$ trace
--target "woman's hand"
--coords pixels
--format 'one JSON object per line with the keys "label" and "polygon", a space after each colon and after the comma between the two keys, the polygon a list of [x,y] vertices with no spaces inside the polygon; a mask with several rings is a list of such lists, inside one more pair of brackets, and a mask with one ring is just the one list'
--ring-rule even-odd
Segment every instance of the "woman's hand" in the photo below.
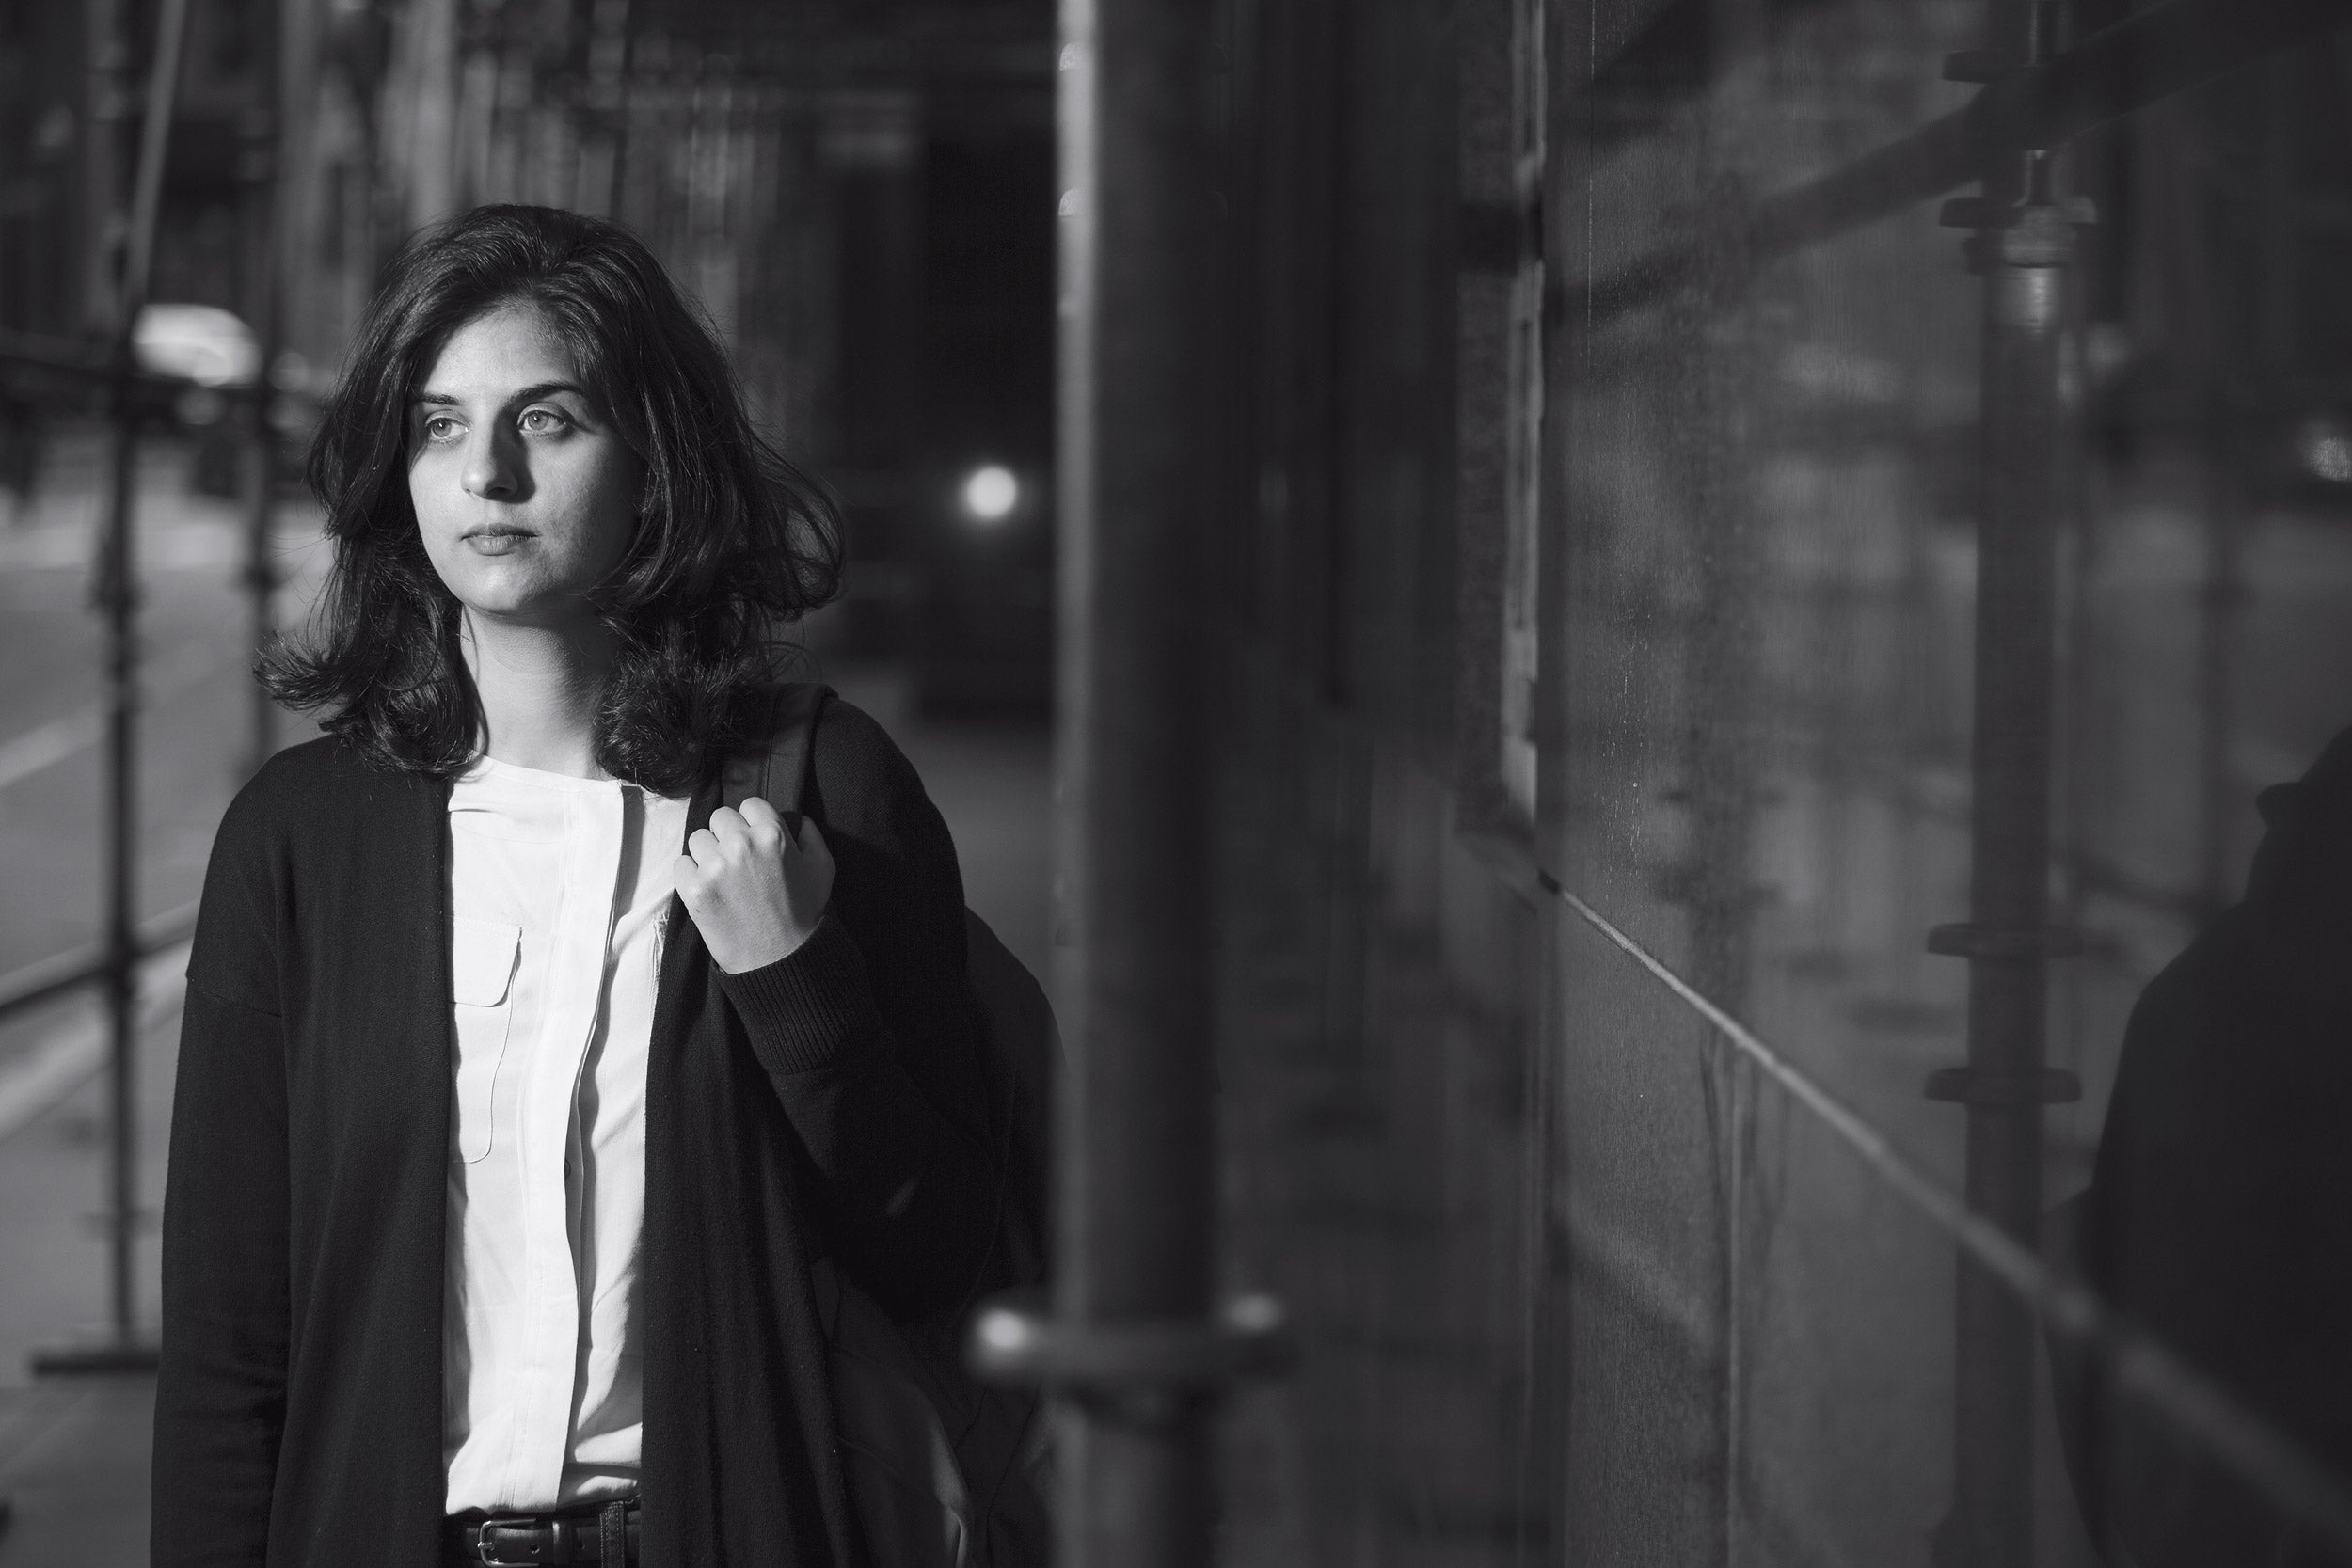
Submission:
{"label": "woman's hand", "polygon": [[738,809],[722,807],[713,813],[707,827],[691,834],[675,870],[677,890],[716,963],[726,973],[739,974],[775,962],[797,949],[811,935],[826,910],[834,877],[834,863],[822,835],[813,821],[803,817],[797,836],[788,834],[779,814],[764,800],[752,796]]}

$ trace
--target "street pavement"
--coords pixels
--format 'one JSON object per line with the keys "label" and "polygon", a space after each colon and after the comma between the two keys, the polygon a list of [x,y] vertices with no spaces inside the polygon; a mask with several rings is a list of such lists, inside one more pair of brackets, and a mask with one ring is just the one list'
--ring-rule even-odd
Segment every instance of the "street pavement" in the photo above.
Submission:
{"label": "street pavement", "polygon": [[[102,1215],[108,1185],[103,1029],[94,995],[83,992],[0,1022],[0,1498],[8,1505],[0,1568],[124,1568],[146,1561],[151,1378],[33,1376],[32,1354],[101,1337],[109,1299]],[[52,453],[32,503],[14,506],[0,493],[0,977],[95,940],[99,927],[101,626],[87,605],[103,450],[94,432],[74,432]],[[195,900],[215,826],[252,755],[242,508],[188,493],[186,453],[163,446],[141,462],[139,546],[149,707],[141,724],[139,891],[142,914],[151,917]],[[1041,726],[926,722],[914,711],[908,681],[887,668],[821,664],[818,673],[892,731],[919,770],[957,838],[970,902],[1042,979],[1046,974],[1047,738]],[[146,1220],[135,1254],[135,1324],[151,1336],[159,1293],[152,1217],[161,1209],[184,944],[145,965],[136,1085],[139,1196]],[[274,549],[285,587],[280,622],[298,616],[325,563],[313,509],[291,502],[280,512]],[[310,732],[298,720],[280,716],[278,744]]]}
{"label": "street pavement", "polygon": [[[34,1379],[31,1355],[104,1337],[111,1301],[103,1215],[109,1185],[103,1028],[94,994],[83,991],[0,1022],[0,1496],[10,1508],[0,1564],[145,1562],[151,1380],[137,1375]],[[9,895],[0,901],[0,975],[94,942],[99,932],[102,626],[87,602],[105,451],[95,430],[75,430],[53,445],[31,503],[0,502],[0,862]],[[185,452],[159,445],[141,454],[138,551],[148,710],[140,725],[138,891],[145,916],[195,899],[213,829],[250,754],[242,508],[187,493]],[[160,1205],[184,943],[143,964],[135,1119],[140,1218],[132,1284],[135,1333],[151,1338],[157,1293],[153,1216]],[[297,600],[315,578],[316,526],[305,508],[289,506],[279,519],[278,564]]]}

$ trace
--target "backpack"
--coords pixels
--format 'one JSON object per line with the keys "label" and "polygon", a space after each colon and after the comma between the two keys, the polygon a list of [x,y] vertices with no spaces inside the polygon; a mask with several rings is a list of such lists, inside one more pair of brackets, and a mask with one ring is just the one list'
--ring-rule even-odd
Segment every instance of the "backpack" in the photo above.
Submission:
{"label": "backpack", "polygon": [[[827,1259],[812,1267],[812,1286],[829,1346],[829,1371],[847,1486],[872,1568],[1041,1568],[1048,1553],[1042,1401],[1036,1392],[982,1386],[962,1360],[963,1311],[899,1324]],[[967,974],[979,1022],[980,1056],[1003,1180],[999,1240],[1025,1276],[1041,1274],[1045,1258],[1051,1085],[1060,1046],[1049,1003],[1037,980],[977,915],[966,908]],[[799,816],[810,766],[814,726],[831,688],[800,683],[782,689],[770,750],[728,768],[722,796],[729,807],[757,794],[788,818]]]}

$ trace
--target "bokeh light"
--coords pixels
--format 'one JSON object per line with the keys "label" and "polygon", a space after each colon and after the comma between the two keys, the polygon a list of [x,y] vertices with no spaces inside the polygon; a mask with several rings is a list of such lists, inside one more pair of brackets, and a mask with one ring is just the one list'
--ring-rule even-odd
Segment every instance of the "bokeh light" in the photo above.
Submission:
{"label": "bokeh light", "polygon": [[1003,466],[990,465],[976,469],[966,480],[961,492],[965,508],[977,520],[988,523],[1001,521],[1012,512],[1019,499],[1019,486],[1015,476]]}

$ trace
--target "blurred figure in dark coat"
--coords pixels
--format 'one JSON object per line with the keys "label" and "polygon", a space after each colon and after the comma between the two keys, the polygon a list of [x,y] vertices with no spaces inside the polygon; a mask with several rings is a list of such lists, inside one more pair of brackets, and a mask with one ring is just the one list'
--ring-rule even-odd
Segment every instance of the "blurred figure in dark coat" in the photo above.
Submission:
{"label": "blurred figure in dark coat", "polygon": [[[2223,913],[2146,988],[2134,1011],[2082,1220],[2080,1262],[2100,1294],[2339,1475],[2352,1480],[2352,730],[2338,736],[2300,781],[2265,790],[2258,802],[2267,827],[2242,901]],[[2311,1564],[2351,1561],[2274,1510],[2171,1428],[2061,1366],[2058,1379],[2069,1462],[2090,1525],[2114,1560],[2151,1568],[2195,1564]]]}

